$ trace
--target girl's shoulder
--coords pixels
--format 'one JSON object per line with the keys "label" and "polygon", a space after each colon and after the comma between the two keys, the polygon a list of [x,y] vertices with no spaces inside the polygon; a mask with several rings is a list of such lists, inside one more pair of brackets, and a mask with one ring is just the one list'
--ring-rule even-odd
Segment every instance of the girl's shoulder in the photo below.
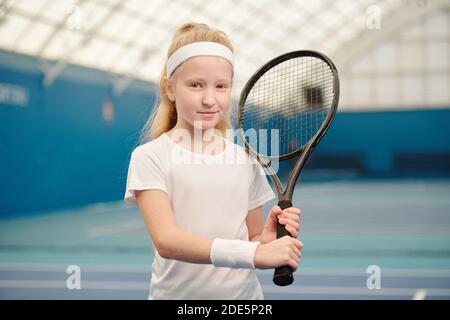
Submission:
{"label": "girl's shoulder", "polygon": [[167,145],[165,136],[163,134],[157,138],[145,143],[138,146],[133,150],[133,154],[138,155],[138,154],[153,155],[157,155],[161,156],[166,153],[167,149]]}

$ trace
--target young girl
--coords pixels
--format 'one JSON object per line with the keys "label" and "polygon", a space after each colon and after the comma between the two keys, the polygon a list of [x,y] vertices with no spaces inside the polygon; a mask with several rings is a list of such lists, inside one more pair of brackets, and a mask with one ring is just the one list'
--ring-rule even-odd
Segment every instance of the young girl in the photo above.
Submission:
{"label": "young girl", "polygon": [[[263,294],[254,268],[266,269],[287,265],[296,270],[301,254],[302,243],[297,238],[300,220],[300,209],[290,208],[283,211],[277,206],[273,207],[264,225],[262,205],[275,197],[260,165],[250,160],[244,149],[224,137],[230,126],[228,112],[230,107],[233,72],[233,48],[225,34],[204,24],[188,23],[178,27],[168,51],[168,59],[162,74],[160,84],[160,104],[150,122],[149,141],[137,147],[132,153],[129,167],[125,199],[129,203],[137,204],[150,234],[155,249],[149,299],[263,299]],[[284,225],[293,237],[276,238],[276,220]]]}

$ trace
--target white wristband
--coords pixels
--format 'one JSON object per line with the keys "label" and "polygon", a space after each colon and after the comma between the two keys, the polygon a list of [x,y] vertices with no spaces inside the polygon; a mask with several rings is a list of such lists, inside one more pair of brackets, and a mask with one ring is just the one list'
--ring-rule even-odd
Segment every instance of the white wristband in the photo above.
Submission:
{"label": "white wristband", "polygon": [[242,268],[255,269],[254,262],[254,257],[257,246],[261,243],[257,242],[253,242],[241,240],[223,239],[217,238],[213,241],[210,253],[210,258],[213,265],[217,267]]}

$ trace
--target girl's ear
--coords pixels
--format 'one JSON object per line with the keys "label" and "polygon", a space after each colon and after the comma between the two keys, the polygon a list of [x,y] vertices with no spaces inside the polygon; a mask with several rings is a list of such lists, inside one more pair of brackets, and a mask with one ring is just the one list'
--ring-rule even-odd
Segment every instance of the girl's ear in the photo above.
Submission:
{"label": "girl's ear", "polygon": [[171,81],[166,77],[164,77],[164,84],[165,92],[171,102],[175,101],[175,97],[173,93],[173,86],[172,81]]}

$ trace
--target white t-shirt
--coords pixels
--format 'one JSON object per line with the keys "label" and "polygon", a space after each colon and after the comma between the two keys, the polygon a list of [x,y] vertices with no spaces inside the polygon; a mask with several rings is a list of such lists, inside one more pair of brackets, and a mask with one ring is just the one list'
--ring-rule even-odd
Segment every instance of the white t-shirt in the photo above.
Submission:
{"label": "white t-shirt", "polygon": [[[125,195],[125,201],[130,204],[136,203],[134,190],[158,189],[166,192],[178,227],[184,230],[210,239],[219,238],[248,240],[248,229],[245,221],[249,210],[260,206],[275,197],[260,165],[246,154],[243,148],[225,139],[225,151],[216,155],[207,155],[192,152],[177,144],[166,134],[162,134],[160,137],[136,148],[131,155]],[[155,248],[149,299],[263,299],[263,294],[255,270],[225,268],[202,264],[195,264],[169,259],[162,258]]]}

